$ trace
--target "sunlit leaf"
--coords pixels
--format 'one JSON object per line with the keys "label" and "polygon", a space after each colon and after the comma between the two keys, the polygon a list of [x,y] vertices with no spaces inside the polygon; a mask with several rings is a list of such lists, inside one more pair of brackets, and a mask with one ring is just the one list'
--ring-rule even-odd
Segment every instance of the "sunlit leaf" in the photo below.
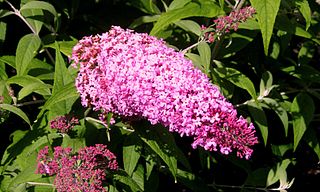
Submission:
{"label": "sunlit leaf", "polygon": [[250,0],[250,1],[252,5],[256,10],[259,24],[262,35],[264,48],[265,55],[268,55],[268,52],[270,40],[273,32],[273,29],[275,21],[280,5],[281,0],[271,0],[273,1],[267,0]]}
{"label": "sunlit leaf", "polygon": [[295,0],[296,5],[298,6],[299,10],[303,16],[306,22],[306,29],[307,31],[310,26],[311,22],[311,15],[312,17],[311,10],[309,4],[307,0]]}
{"label": "sunlit leaf", "polygon": [[200,25],[196,22],[191,20],[180,20],[174,23],[174,24],[178,26],[188,32],[191,32],[197,35],[198,36],[202,35],[201,34],[201,29]]}
{"label": "sunlit leaf", "polygon": [[16,66],[17,74],[18,76],[25,75],[28,73],[30,63],[36,54],[36,53],[40,46],[41,42],[40,38],[36,35],[32,34],[27,34],[29,35],[26,35],[20,39],[16,52]]}
{"label": "sunlit leaf", "polygon": [[21,12],[21,10],[34,9],[40,9],[48,11],[54,16],[56,17],[57,15],[57,13],[54,7],[54,6],[47,2],[41,1],[29,1],[29,2],[23,5],[20,9]]}
{"label": "sunlit leaf", "polygon": [[200,0],[197,2],[191,2],[180,8],[166,11],[168,12],[163,13],[155,24],[153,28],[150,33],[150,35],[156,36],[169,25],[180,20],[185,18],[198,16],[211,17],[217,16],[220,12],[221,11],[220,7],[215,4],[214,2],[205,0]]}

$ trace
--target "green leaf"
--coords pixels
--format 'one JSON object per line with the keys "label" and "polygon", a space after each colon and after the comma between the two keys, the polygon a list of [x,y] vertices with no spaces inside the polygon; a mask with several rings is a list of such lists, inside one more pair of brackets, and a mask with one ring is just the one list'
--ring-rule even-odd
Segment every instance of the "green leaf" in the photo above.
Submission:
{"label": "green leaf", "polygon": [[139,186],[144,192],[145,187],[144,189],[145,182],[144,184],[145,179],[144,172],[144,167],[140,164],[138,164],[138,165],[132,176],[132,178]]}
{"label": "green leaf", "polygon": [[168,10],[171,10],[180,8],[184,7],[187,3],[191,2],[191,0],[175,0],[171,2],[168,8]]}
{"label": "green leaf", "polygon": [[313,129],[307,129],[307,131],[305,133],[305,138],[308,144],[314,151],[318,158],[318,162],[320,159],[320,145],[318,140],[316,131]]}
{"label": "green leaf", "polygon": [[28,34],[21,38],[18,44],[18,46],[16,52],[16,66],[17,74],[18,76],[25,75],[27,74],[29,69],[29,65],[31,61],[34,57],[41,44],[41,40],[40,39],[37,35],[33,34]]}
{"label": "green leaf", "polygon": [[154,140],[150,140],[146,138],[141,137],[142,141],[144,141],[153,151],[159,155],[161,159],[165,162],[169,169],[176,181],[177,167],[177,159],[173,156],[164,151],[162,147]]}
{"label": "green leaf", "polygon": [[40,9],[26,9],[21,11],[21,14],[26,20],[32,29],[31,29],[33,33],[37,34],[38,35],[41,30],[44,23],[43,24],[44,18],[44,14],[42,10]]}
{"label": "green leaf", "polygon": [[[135,192],[139,192],[143,191],[137,183],[137,182],[130,177],[125,171],[119,170],[113,175],[113,178],[118,182],[122,183],[122,184],[127,186],[130,187],[131,191]],[[128,190],[127,190],[125,191],[130,191]]]}
{"label": "green leaf", "polygon": [[24,97],[32,92],[38,93],[38,94],[46,96],[51,94],[50,87],[51,89],[51,85],[46,84],[42,81],[35,77],[29,76],[30,75],[25,75],[23,76],[14,76],[8,79],[7,78],[7,83],[10,84],[17,84],[23,87],[25,89],[19,90],[23,92],[21,93],[19,93],[19,98],[23,98]]}
{"label": "green leaf", "polygon": [[137,148],[141,145],[141,141],[137,136],[135,133],[133,133],[129,135],[124,142],[123,151],[123,162],[125,171],[127,172],[129,176],[133,176],[132,175],[137,165],[138,161],[140,157],[140,153]]}
{"label": "green leaf", "polygon": [[70,136],[66,134],[63,136],[63,140],[61,146],[62,147],[66,148],[67,147],[71,147],[73,151],[77,151],[82,148],[86,146],[85,142],[85,138],[70,138]]}
{"label": "green leaf", "polygon": [[[68,41],[57,41],[51,44],[45,46],[45,47],[49,47],[55,49],[59,48],[59,51],[68,57],[71,57],[72,55],[72,48],[77,44],[78,40],[71,37],[72,40]],[[58,43],[58,47],[57,45]]]}
{"label": "green leaf", "polygon": [[57,13],[54,7],[50,3],[42,1],[29,1],[29,2],[23,5],[20,9],[20,11],[24,10],[33,9],[40,9],[48,11],[55,17],[57,17]]}
{"label": "green leaf", "polygon": [[278,181],[283,182],[287,182],[287,174],[286,170],[288,166],[291,162],[291,160],[287,159],[286,159],[279,163],[269,171],[267,179],[266,184],[267,187],[277,182]]}
{"label": "green leaf", "polygon": [[44,105],[38,115],[37,118],[38,119],[42,116],[45,111],[55,104],[61,101],[67,100],[70,99],[75,99],[79,97],[79,93],[77,91],[73,82],[70,83],[66,85],[61,89],[51,96]]}
{"label": "green leaf", "polygon": [[251,96],[253,99],[257,98],[254,85],[250,79],[240,72],[235,69],[231,68],[215,68],[214,70],[220,77],[225,79],[229,81],[235,85],[243,89],[247,90],[247,91]]}
{"label": "green leaf", "polygon": [[25,86],[19,91],[18,96],[18,100],[22,100],[23,98],[27,96],[33,92],[35,92],[40,94],[44,96],[47,96],[51,94],[50,89],[51,85],[44,84],[43,82],[34,82],[36,83],[29,84]]}
{"label": "green leaf", "polygon": [[17,115],[23,119],[30,127],[31,129],[31,124],[29,119],[27,115],[20,109],[12,105],[6,104],[0,104],[0,108],[7,110]]}
{"label": "green leaf", "polygon": [[196,22],[191,20],[180,20],[176,22],[173,23],[178,26],[184,30],[188,32],[191,32],[197,35],[198,36],[202,35],[201,34],[201,29],[200,25]]}
{"label": "green leaf", "polygon": [[182,183],[194,192],[208,192],[210,191],[205,182],[191,173],[183,170],[178,169],[177,174],[178,181]]}
{"label": "green leaf", "polygon": [[[71,76],[67,68],[63,58],[59,50],[59,46],[57,42],[56,45],[56,50],[55,55],[56,53],[55,62],[55,66],[54,81],[52,93],[54,95],[62,89],[69,83],[73,83],[74,80]],[[52,116],[67,114],[70,110],[76,98],[69,98],[69,99],[61,101],[61,102],[55,104],[50,107],[50,111],[53,112]]]}
{"label": "green leaf", "polygon": [[315,47],[313,42],[309,41],[303,43],[301,49],[299,51],[298,56],[298,60],[300,65],[307,65],[312,59],[314,55],[315,51]]}
{"label": "green leaf", "polygon": [[264,142],[264,146],[265,145],[267,144],[268,136],[268,130],[267,119],[265,113],[259,103],[252,101],[254,102],[248,102],[248,107],[249,111],[252,116],[254,120],[254,123],[257,124]]}
{"label": "green leaf", "polygon": [[136,19],[130,24],[129,28],[133,29],[143,24],[154,22],[158,20],[160,16],[161,15],[154,15],[152,16],[142,16]]}
{"label": "green leaf", "polygon": [[307,0],[295,0],[295,3],[298,7],[300,12],[303,16],[306,22],[306,29],[307,31],[310,26],[311,22],[311,10],[309,4]]}
{"label": "green leaf", "polygon": [[12,15],[15,13],[12,11],[1,9],[0,12],[0,18],[6,17],[7,16]]}
{"label": "green leaf", "polygon": [[157,22],[155,24],[150,33],[150,35],[154,36],[158,36],[161,31],[165,29],[169,25],[178,21],[185,18],[192,17],[200,16],[201,17],[212,17],[217,16],[220,12],[221,11],[220,7],[215,4],[214,2],[205,0],[200,0],[196,2],[191,2],[180,8],[169,10],[161,15]]}
{"label": "green leaf", "polygon": [[210,72],[211,56],[211,51],[210,47],[206,42],[202,41],[201,41],[197,47],[198,51],[200,55],[201,63],[205,71],[205,75],[206,74],[208,75]]}
{"label": "green leaf", "polygon": [[204,73],[206,73],[202,65],[202,62],[200,56],[198,54],[190,53],[186,53],[185,56],[186,56],[192,61],[193,65],[199,69]]}
{"label": "green leaf", "polygon": [[275,21],[280,5],[281,0],[250,0],[250,1],[252,5],[256,10],[259,24],[262,35],[265,55],[268,55],[268,52],[270,40],[273,32],[273,29]]}
{"label": "green leaf", "polygon": [[308,125],[311,121],[315,110],[315,106],[313,100],[308,94],[304,93],[299,93],[294,99],[290,110],[292,115],[293,121],[293,127],[294,143],[293,147],[295,151],[297,147],[306,130],[307,130]]}
{"label": "green leaf", "polygon": [[14,56],[5,55],[0,57],[0,61],[1,61],[9,65],[14,68],[16,68],[16,64],[15,63],[16,57]]}
{"label": "green leaf", "polygon": [[263,97],[263,101],[277,114],[281,121],[284,127],[285,135],[286,137],[288,134],[288,125],[289,125],[287,112],[286,111],[276,100],[269,98],[265,97],[264,99]]}

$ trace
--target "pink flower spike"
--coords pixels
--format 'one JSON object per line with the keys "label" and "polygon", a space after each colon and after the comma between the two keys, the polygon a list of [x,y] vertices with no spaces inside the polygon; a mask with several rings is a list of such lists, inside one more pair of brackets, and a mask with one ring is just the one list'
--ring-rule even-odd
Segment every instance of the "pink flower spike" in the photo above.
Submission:
{"label": "pink flower spike", "polygon": [[193,148],[200,146],[209,151],[219,151],[223,154],[228,154],[235,150],[239,157],[249,158],[253,151],[251,147],[258,142],[253,125],[249,125],[246,119],[237,116],[237,112],[234,108],[220,92],[219,88],[211,83],[208,77],[195,67],[190,60],[186,59],[182,53],[168,47],[165,42],[145,33],[136,33],[132,30],[126,30],[114,25],[109,32],[100,35],[85,37],[74,47],[72,57],[75,65],[80,67],[78,76],[76,80],[76,86],[84,106],[91,106],[96,110],[100,110],[104,113],[110,112],[122,117],[137,119],[146,119],[152,124],[161,124],[168,127],[170,131],[175,132],[182,136],[194,137]]}

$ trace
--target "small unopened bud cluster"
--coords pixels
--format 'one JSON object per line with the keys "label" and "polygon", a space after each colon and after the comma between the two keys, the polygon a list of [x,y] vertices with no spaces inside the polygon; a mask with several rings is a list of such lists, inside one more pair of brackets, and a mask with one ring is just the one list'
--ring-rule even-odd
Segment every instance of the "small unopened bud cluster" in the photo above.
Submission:
{"label": "small unopened bud cluster", "polygon": [[53,155],[50,155],[49,147],[47,146],[39,151],[37,160],[38,164],[36,173],[51,176],[56,175],[54,182],[55,189],[59,192],[81,191],[90,192],[97,192],[106,191],[103,187],[103,182],[106,178],[106,171],[114,171],[118,169],[118,165],[116,160],[116,156],[108,150],[106,146],[102,144],[96,144],[95,146],[87,147],[80,149],[77,154],[73,154],[71,148],[63,148],[59,146],[54,148]]}
{"label": "small unopened bud cluster", "polygon": [[214,23],[208,27],[202,26],[202,30],[206,33],[205,34],[204,36],[207,42],[212,43],[214,42],[216,38],[218,38],[222,35],[228,33],[232,30],[237,31],[238,28],[240,23],[245,22],[247,19],[252,17],[255,12],[254,8],[250,6],[241,9],[232,11],[229,15],[217,18],[218,19],[213,20]]}
{"label": "small unopened bud cluster", "polygon": [[55,129],[59,132],[62,133],[66,133],[70,131],[75,125],[79,124],[79,120],[75,117],[72,117],[68,115],[64,115],[66,116],[59,116],[54,119],[50,121],[50,128]]}

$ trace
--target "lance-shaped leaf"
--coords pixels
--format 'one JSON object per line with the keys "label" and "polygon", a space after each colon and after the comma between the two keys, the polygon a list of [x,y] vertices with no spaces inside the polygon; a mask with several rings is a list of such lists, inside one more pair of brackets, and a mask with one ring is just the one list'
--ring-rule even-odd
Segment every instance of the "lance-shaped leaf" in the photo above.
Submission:
{"label": "lance-shaped leaf", "polygon": [[225,79],[229,81],[235,85],[243,89],[247,90],[247,91],[254,99],[257,98],[254,85],[250,79],[239,71],[235,69],[231,68],[214,68],[215,72],[219,74],[220,77]]}
{"label": "lance-shaped leaf", "polygon": [[311,10],[309,4],[307,0],[295,0],[295,3],[298,7],[300,12],[303,16],[306,22],[306,29],[307,31],[310,26],[311,22],[311,15],[312,17]]}
{"label": "lance-shaped leaf", "polygon": [[139,139],[135,133],[131,133],[126,139],[124,143],[123,150],[123,162],[125,171],[127,172],[129,176],[133,176],[132,175],[137,165],[138,161],[140,157],[140,153],[137,149],[141,144],[141,140]]}
{"label": "lance-shaped leaf", "polygon": [[264,51],[266,55],[268,54],[268,50],[270,41],[273,31],[273,29],[275,21],[280,5],[281,0],[250,0],[252,6],[256,9],[257,15],[258,20],[262,35],[264,47]]}
{"label": "lance-shaped leaf", "polygon": [[199,0],[196,2],[191,2],[187,4],[180,8],[169,10],[161,15],[157,22],[155,24],[153,28],[150,33],[150,35],[156,36],[163,30],[167,28],[167,26],[182,19],[190,17],[195,17],[199,16],[206,17],[212,17],[217,16],[220,12],[221,11],[220,7],[215,4],[214,2],[205,0]]}
{"label": "lance-shaped leaf", "polygon": [[293,120],[293,124],[294,144],[294,150],[296,149],[307,128],[308,125],[312,119],[314,114],[315,108],[313,100],[308,94],[304,93],[299,93],[294,99],[290,109],[292,116]]}
{"label": "lance-shaped leaf", "polygon": [[31,127],[31,124],[29,119],[27,115],[20,109],[12,105],[6,104],[0,104],[0,108],[7,110],[19,116],[20,117]]}
{"label": "lance-shaped leaf", "polygon": [[37,35],[33,34],[28,34],[21,38],[18,44],[18,46],[16,52],[16,66],[17,74],[18,76],[22,75],[26,75],[28,72],[30,63],[34,57],[41,44],[41,40],[40,39]]}

